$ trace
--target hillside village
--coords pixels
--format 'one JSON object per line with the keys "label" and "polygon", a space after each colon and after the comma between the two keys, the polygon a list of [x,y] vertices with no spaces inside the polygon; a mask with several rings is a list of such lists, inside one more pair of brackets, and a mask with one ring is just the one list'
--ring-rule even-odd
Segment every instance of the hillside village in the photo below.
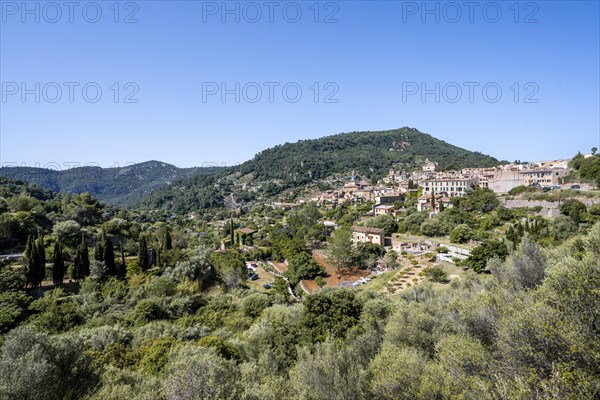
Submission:
{"label": "hillside village", "polygon": [[[459,265],[470,256],[470,250],[481,242],[475,239],[461,245],[447,239],[433,238],[427,236],[390,233],[378,227],[364,225],[374,217],[385,216],[397,221],[406,216],[408,208],[432,218],[446,209],[453,209],[457,200],[478,190],[488,190],[496,195],[502,205],[509,209],[536,209],[533,214],[547,217],[560,215],[560,196],[557,202],[512,200],[510,194],[514,188],[528,188],[535,191],[559,193],[564,190],[573,191],[594,189],[591,185],[583,182],[564,182],[571,171],[568,159],[559,160],[525,163],[509,163],[490,168],[465,168],[458,171],[439,171],[437,163],[426,160],[418,170],[412,172],[392,170],[377,183],[371,183],[352,172],[345,183],[336,189],[313,192],[297,198],[295,202],[273,202],[269,205],[286,213],[313,203],[323,211],[334,210],[345,205],[358,207],[363,210],[351,228],[351,241],[355,247],[360,244],[377,245],[393,254],[409,257],[412,265],[406,269],[415,279],[407,285],[423,283],[423,266],[412,262],[417,256],[425,267]],[[369,271],[346,270],[343,277],[331,266],[326,252],[312,249],[313,257],[327,272],[330,277],[337,273],[336,279],[325,281],[324,286],[359,286],[394,268],[383,257],[376,260]],[[221,243],[221,250],[240,245],[243,252],[252,249],[252,238],[262,238],[259,230],[244,227],[235,231],[235,241],[225,237]],[[268,262],[272,268],[266,268],[281,276],[287,270],[288,260],[283,258],[282,262]],[[318,287],[312,278],[300,280],[299,289],[311,294]],[[336,221],[321,219],[320,223],[331,232],[341,227]],[[600,197],[581,200],[588,205],[600,204]],[[451,278],[458,278],[460,269],[445,268],[453,273]],[[226,225],[228,221],[221,221],[220,226]],[[239,203],[235,209],[242,212]],[[583,158],[593,157],[592,153]],[[401,284],[400,289],[407,287]],[[424,254],[427,261],[423,261]]]}

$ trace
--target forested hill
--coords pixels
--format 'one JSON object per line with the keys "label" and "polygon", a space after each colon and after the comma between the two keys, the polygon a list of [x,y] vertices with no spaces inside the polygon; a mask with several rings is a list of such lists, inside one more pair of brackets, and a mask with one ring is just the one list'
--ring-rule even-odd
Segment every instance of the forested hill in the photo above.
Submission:
{"label": "forested hill", "polygon": [[[236,199],[244,201],[262,197],[268,197],[288,189],[300,187],[337,174],[349,174],[353,171],[357,174],[370,179],[383,177],[390,168],[414,169],[420,167],[427,160],[437,162],[441,169],[459,169],[465,167],[488,167],[500,163],[495,158],[476,152],[469,151],[450,144],[412,128],[407,127],[394,130],[343,133],[318,139],[283,144],[260,152],[251,160],[217,175],[195,176],[156,190],[149,196],[142,200],[144,206],[154,208],[165,208],[178,212],[196,211],[209,208],[218,208],[222,206],[224,198],[233,194]],[[243,190],[239,182],[244,184]]]}
{"label": "forested hill", "polygon": [[214,168],[178,168],[172,165],[156,161],[147,162],[116,168],[82,167],[62,170],[26,167],[10,167],[0,168],[0,176],[24,181],[60,192],[71,194],[78,194],[88,192],[100,199],[109,203],[126,206],[130,205],[142,196],[150,193],[153,189],[170,184],[171,182],[198,174],[215,172]]}
{"label": "forested hill", "polygon": [[400,129],[385,131],[375,131],[344,133],[313,140],[307,140],[280,145],[260,152],[252,160],[241,165],[239,170],[244,174],[253,173],[259,179],[281,179],[285,181],[293,180],[302,183],[317,179],[325,178],[335,173],[346,173],[354,169],[357,174],[372,178],[382,176],[387,173],[388,169],[403,164],[409,168],[419,166],[426,158],[439,164],[440,169],[459,169],[465,167],[485,167],[497,165],[499,160],[478,152],[469,151],[450,144],[412,128],[405,127]]}

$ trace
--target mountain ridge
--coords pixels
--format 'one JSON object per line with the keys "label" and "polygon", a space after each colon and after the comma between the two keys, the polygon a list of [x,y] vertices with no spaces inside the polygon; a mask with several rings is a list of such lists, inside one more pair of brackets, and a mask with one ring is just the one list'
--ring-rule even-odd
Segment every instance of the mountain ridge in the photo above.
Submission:
{"label": "mountain ridge", "polygon": [[234,167],[224,169],[221,174],[191,177],[157,189],[151,194],[140,201],[140,205],[151,208],[163,208],[181,212],[223,207],[227,197],[234,197],[242,201],[251,201],[276,195],[288,190],[325,180],[334,175],[354,172],[372,180],[383,177],[390,168],[414,169],[427,160],[437,162],[441,169],[458,169],[466,167],[489,167],[502,163],[495,158],[458,147],[409,127],[384,131],[356,131],[278,145],[257,153],[252,159]]}
{"label": "mountain ridge", "polygon": [[0,176],[26,181],[59,192],[74,194],[88,192],[103,201],[121,206],[157,208],[166,208],[181,212],[223,207],[225,197],[232,196],[247,201],[278,194],[284,191],[324,180],[336,174],[347,174],[353,171],[370,179],[379,179],[391,168],[415,169],[426,160],[437,162],[441,169],[458,169],[466,167],[487,167],[499,164],[497,159],[479,152],[466,150],[409,127],[383,131],[356,131],[285,143],[260,151],[251,159],[239,165],[228,167],[203,167],[179,168],[166,162],[151,160],[123,167],[105,168],[90,166],[72,168],[64,171],[29,167],[0,167]]}

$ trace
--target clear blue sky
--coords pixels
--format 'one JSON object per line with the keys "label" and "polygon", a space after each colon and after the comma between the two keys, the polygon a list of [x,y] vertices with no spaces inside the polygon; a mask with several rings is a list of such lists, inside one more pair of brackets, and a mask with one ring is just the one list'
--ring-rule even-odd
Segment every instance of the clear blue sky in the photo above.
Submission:
{"label": "clear blue sky", "polygon": [[[350,131],[391,129],[410,126],[462,147],[513,161],[564,158],[600,145],[599,88],[600,11],[598,1],[574,1],[504,2],[478,2],[472,11],[464,2],[428,2],[425,10],[422,2],[376,1],[307,2],[251,3],[228,2],[229,15],[222,2],[158,1],[120,2],[117,16],[113,1],[99,1],[101,16],[90,2],[77,2],[73,9],[32,1],[26,3],[30,13],[18,2],[2,1],[0,56],[2,89],[1,110],[1,163],[35,164],[94,163],[104,166],[157,159],[180,166],[197,166],[213,162],[230,165],[250,159],[260,150],[277,144]],[[239,104],[233,92],[220,99],[221,83],[235,92],[235,82],[239,82]],[[103,91],[95,104],[95,85],[88,85],[86,101],[81,88],[92,81]],[[136,103],[124,102],[137,88]],[[300,100],[293,103],[297,86],[303,91]],[[257,85],[262,89],[262,97],[255,102]],[[67,82],[74,82],[72,103]],[[503,94],[496,100],[496,89],[500,88]],[[120,84],[116,103],[115,82]],[[269,98],[269,84],[273,89],[272,103]],[[32,91],[22,98],[22,88]],[[287,83],[287,98],[281,91]],[[57,85],[63,97],[57,98]]]}

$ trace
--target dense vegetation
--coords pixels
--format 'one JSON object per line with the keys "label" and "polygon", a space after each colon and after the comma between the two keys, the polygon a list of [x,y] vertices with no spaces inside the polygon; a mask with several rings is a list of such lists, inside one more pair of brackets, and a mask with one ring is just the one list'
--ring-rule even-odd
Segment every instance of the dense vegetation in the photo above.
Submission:
{"label": "dense vegetation", "polygon": [[600,224],[585,235],[578,236],[554,249],[546,249],[525,238],[504,262],[497,260],[490,263],[491,275],[469,274],[440,291],[424,283],[392,300],[375,292],[334,288],[309,296],[298,305],[281,293],[265,294],[241,288],[206,295],[172,275],[134,274],[127,280],[85,278],[76,294],[68,295],[61,289],[52,290],[36,301],[19,289],[2,292],[1,321],[6,333],[0,352],[0,398],[5,399],[282,399],[363,399],[466,398],[489,399],[557,398],[592,399],[600,394],[600,317],[597,305],[600,300]]}
{"label": "dense vegetation", "polygon": [[[600,397],[600,205],[587,205],[575,197],[562,198],[559,217],[547,218],[538,215],[539,209],[508,209],[488,190],[475,188],[434,216],[415,211],[416,191],[397,203],[399,215],[364,216],[373,206],[369,202],[325,208],[309,203],[288,211],[261,203],[246,212],[214,214],[209,222],[201,218],[183,218],[158,211],[125,211],[105,204],[89,194],[59,194],[24,182],[0,178],[0,242],[3,253],[24,251],[22,260],[0,260],[0,400],[59,399],[113,400],[278,399],[591,399]],[[391,236],[400,234],[447,244],[436,249],[445,254],[451,245],[470,246],[470,256],[453,262],[454,277],[448,274],[443,263],[423,269],[423,280],[398,292],[384,292],[375,285],[353,288],[327,287],[328,274],[310,252],[325,252],[338,273],[384,266],[388,271],[370,282],[436,259],[436,254],[406,255],[369,242],[352,246],[350,227],[357,224],[379,228]],[[246,261],[257,261],[265,271],[275,265],[262,260],[287,261],[287,270],[266,286],[251,283]],[[233,179],[204,175],[195,177],[217,191]],[[301,281],[312,278],[320,288],[311,294],[302,292]],[[207,209],[225,204],[207,195]],[[337,222],[338,228],[323,224],[324,220]]]}
{"label": "dense vegetation", "polygon": [[439,164],[440,170],[470,167],[485,167],[497,165],[498,160],[480,153],[462,149],[411,128],[403,128],[395,130],[374,132],[359,132],[345,133],[314,140],[305,140],[294,143],[288,143],[260,152],[252,161],[242,164],[238,169],[243,175],[253,174],[259,179],[280,179],[286,182],[307,183],[315,179],[322,179],[336,173],[346,173],[353,170],[358,174],[370,178],[383,176],[395,165],[407,165],[416,166],[426,158]]}
{"label": "dense vegetation", "polygon": [[[375,180],[386,175],[390,168],[399,168],[410,169],[418,167],[427,159],[438,163],[440,169],[459,169],[465,167],[489,167],[499,164],[495,158],[457,147],[411,128],[403,128],[395,130],[374,132],[356,132],[339,134],[314,140],[304,140],[294,143],[288,143],[265,150],[256,155],[253,159],[227,171],[220,177],[197,176],[183,180],[157,190],[142,203],[146,206],[153,208],[164,208],[178,212],[184,212],[221,206],[225,198],[233,194],[238,201],[242,202],[275,195],[289,189],[298,188],[311,183],[324,180],[338,174],[346,176],[353,171],[359,175]],[[243,182],[243,188],[239,187],[239,182]]]}
{"label": "dense vegetation", "polygon": [[578,175],[578,177],[596,187],[600,188],[600,154],[596,154],[596,148],[593,148],[592,151],[594,155],[590,157],[586,158],[579,152],[570,162],[570,166],[575,170],[575,175]]}
{"label": "dense vegetation", "polygon": [[79,194],[88,192],[101,200],[112,204],[125,206],[135,204],[140,197],[149,193],[156,188],[167,185],[171,182],[198,174],[214,173],[222,168],[178,168],[171,165],[155,161],[141,163],[117,168],[104,168],[89,166],[61,170],[58,164],[55,169],[24,167],[8,167],[0,168],[0,176],[29,182],[54,191],[71,194]]}

